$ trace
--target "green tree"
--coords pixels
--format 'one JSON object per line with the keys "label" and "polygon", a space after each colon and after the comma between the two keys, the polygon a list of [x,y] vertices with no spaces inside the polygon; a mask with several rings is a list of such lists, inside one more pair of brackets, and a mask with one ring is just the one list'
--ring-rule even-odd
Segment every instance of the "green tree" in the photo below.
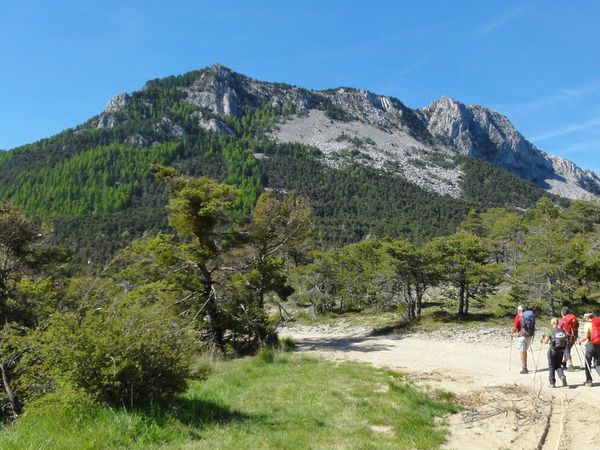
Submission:
{"label": "green tree", "polygon": [[264,308],[264,297],[266,292],[272,291],[277,293],[284,300],[291,292],[288,287],[282,284],[283,279],[280,275],[282,266],[280,261],[277,261],[277,256],[294,248],[305,241],[312,231],[312,211],[307,201],[302,198],[289,196],[282,200],[278,199],[272,192],[266,192],[260,196],[254,209],[248,229],[252,254],[252,267],[258,275],[254,288],[256,293],[259,308]]}
{"label": "green tree", "polygon": [[388,257],[384,261],[389,264],[392,272],[391,277],[395,292],[399,292],[404,303],[406,314],[406,320],[411,321],[420,320],[422,308],[422,300],[426,291],[435,281],[435,275],[431,270],[431,265],[427,254],[420,248],[407,241],[400,240],[383,243],[383,248]]}
{"label": "green tree", "polygon": [[314,313],[321,313],[334,310],[340,313],[351,311],[360,311],[367,307],[376,305],[383,306],[385,299],[393,295],[385,286],[388,275],[383,269],[383,255],[380,242],[373,240],[366,240],[353,244],[349,244],[339,249],[335,248],[316,255],[312,263],[296,271],[296,287],[299,293],[296,297],[300,302],[308,301],[312,304]]}
{"label": "green tree", "polygon": [[42,235],[34,224],[20,211],[8,204],[0,204],[0,323],[4,324],[15,320],[15,315],[20,306],[10,302],[17,288],[19,280],[28,273],[32,272],[37,264],[36,257],[36,247],[43,242]]}
{"label": "green tree", "polygon": [[600,206],[596,203],[588,201],[583,201],[579,200],[572,203],[569,208],[560,214],[560,224],[561,228],[571,235],[585,233],[585,234],[594,232],[600,222]]}
{"label": "green tree", "polygon": [[310,233],[312,226],[312,212],[307,202],[303,199],[288,195],[280,199],[272,193],[268,192],[261,195],[251,215],[250,222],[242,231],[246,240],[244,244],[232,249],[226,256],[229,267],[237,269],[230,276],[228,289],[225,294],[223,309],[228,320],[227,329],[235,337],[230,341],[238,351],[254,351],[258,346],[271,345],[277,341],[275,326],[279,316],[268,317],[266,306],[267,300],[274,302],[279,308],[280,312],[284,310],[282,303],[294,292],[288,281],[287,268],[289,264],[287,253],[303,243]]}
{"label": "green tree", "polygon": [[231,247],[236,235],[235,230],[231,228],[234,203],[237,195],[237,189],[204,177],[195,178],[179,174],[173,168],[159,167],[156,173],[157,178],[169,186],[169,202],[167,208],[170,224],[182,237],[193,237],[194,245],[190,250],[193,264],[199,272],[202,291],[198,298],[207,315],[212,343],[224,350],[225,319],[216,287],[216,277],[219,271],[219,259],[226,250]]}
{"label": "green tree", "polygon": [[12,388],[15,369],[25,350],[18,339],[28,327],[36,326],[36,313],[40,312],[39,299],[43,304],[53,298],[51,286],[47,291],[41,286],[38,293],[29,276],[39,272],[40,266],[39,247],[44,241],[42,234],[34,224],[20,211],[8,204],[0,204],[0,371],[2,386],[8,402],[11,415],[15,418],[21,412],[22,400],[18,392]]}
{"label": "green tree", "polygon": [[558,227],[558,223],[555,219],[553,222],[543,221],[544,225],[531,226],[526,236],[526,252],[517,267],[516,274],[528,296],[530,302],[546,307],[550,314],[556,316],[562,304],[571,304],[574,300],[576,291],[581,282],[581,275],[587,261],[586,252],[586,239],[584,235],[576,235],[572,238],[563,230]]}
{"label": "green tree", "polygon": [[502,208],[493,208],[482,213],[481,218],[484,230],[483,236],[485,245],[491,253],[491,257],[495,262],[504,264],[508,270],[514,270],[518,261],[523,255],[525,243],[525,235],[527,228],[521,215]]}
{"label": "green tree", "polygon": [[432,269],[442,283],[449,285],[453,288],[453,297],[458,301],[458,308],[457,313],[459,318],[467,316],[471,302],[482,298],[490,294],[500,284],[502,268],[500,264],[489,262],[489,253],[486,249],[481,238],[465,232],[459,232],[450,236],[434,238],[424,247],[430,259]]}
{"label": "green tree", "polygon": [[470,209],[467,215],[460,225],[459,230],[470,233],[476,236],[482,237],[486,231],[482,222],[481,215],[474,209]]}

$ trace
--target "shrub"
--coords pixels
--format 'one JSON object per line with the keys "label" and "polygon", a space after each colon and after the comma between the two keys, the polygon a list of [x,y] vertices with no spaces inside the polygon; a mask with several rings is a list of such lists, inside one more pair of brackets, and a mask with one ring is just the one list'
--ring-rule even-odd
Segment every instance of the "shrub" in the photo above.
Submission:
{"label": "shrub", "polygon": [[260,350],[259,350],[256,356],[258,362],[263,363],[270,364],[274,362],[275,358],[275,350],[271,348],[264,348]]}
{"label": "shrub", "polygon": [[[161,401],[185,389],[186,379],[190,373],[190,362],[192,354],[192,333],[171,309],[169,300],[161,297],[160,293],[151,301],[134,290],[121,298],[85,312],[69,312],[51,317],[49,326],[30,335],[30,348],[35,350],[28,353],[20,364],[22,372],[19,378],[19,391],[29,393],[30,399],[54,389],[61,383],[69,384],[98,400],[111,404],[132,407]],[[44,388],[40,389],[39,379],[44,380]]]}
{"label": "shrub", "polygon": [[282,351],[287,352],[294,351],[297,347],[295,341],[290,337],[284,337],[286,338],[280,339],[280,347]]}

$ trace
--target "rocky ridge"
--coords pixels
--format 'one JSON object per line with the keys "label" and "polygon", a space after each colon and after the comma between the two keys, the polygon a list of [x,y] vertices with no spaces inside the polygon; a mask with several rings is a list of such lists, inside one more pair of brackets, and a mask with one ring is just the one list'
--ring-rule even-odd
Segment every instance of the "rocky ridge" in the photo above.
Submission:
{"label": "rocky ridge", "polygon": [[[555,194],[572,199],[598,199],[600,194],[600,177],[588,170],[583,170],[571,162],[545,153],[523,137],[504,115],[480,106],[468,106],[446,96],[419,110],[409,108],[396,98],[378,95],[365,90],[349,88],[315,91],[280,83],[262,82],[237,73],[221,64],[184,75],[178,89],[196,109],[197,124],[202,128],[216,133],[232,133],[231,129],[220,119],[224,116],[238,116],[250,107],[291,105],[296,112],[271,132],[270,138],[280,142],[296,142],[316,147],[323,153],[325,162],[334,167],[347,163],[356,162],[396,173],[409,181],[439,194],[460,197],[461,172],[453,157],[459,155],[483,159],[523,178]],[[120,94],[112,99],[94,122],[97,127],[113,127],[120,111],[126,110],[130,95]],[[172,123],[170,134],[177,138],[183,135],[183,130]],[[168,130],[169,124],[162,120],[160,126],[162,131]]]}

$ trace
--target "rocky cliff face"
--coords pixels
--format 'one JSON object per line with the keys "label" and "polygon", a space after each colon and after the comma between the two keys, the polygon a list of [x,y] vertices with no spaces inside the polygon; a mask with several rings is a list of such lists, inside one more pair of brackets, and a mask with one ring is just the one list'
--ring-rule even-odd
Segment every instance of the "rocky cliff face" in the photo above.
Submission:
{"label": "rocky cliff face", "polygon": [[514,128],[507,118],[493,111],[477,106],[468,106],[447,97],[443,98],[420,110],[421,116],[426,123],[430,133],[445,140],[461,154],[484,159],[538,184],[552,175],[553,168],[551,159],[543,152],[524,139],[522,135]]}
{"label": "rocky cliff face", "polygon": [[[261,82],[237,73],[221,65],[215,65],[183,76],[177,88],[186,101],[197,108],[196,117],[199,127],[222,134],[233,132],[219,117],[243,114],[247,108],[270,104],[274,106],[292,105],[296,114],[289,118],[270,134],[271,138],[283,142],[299,142],[317,147],[323,152],[328,163],[334,167],[349,160],[396,172],[410,181],[442,194],[460,197],[460,170],[452,160],[453,154],[481,158],[534,183],[549,191],[568,198],[597,199],[600,192],[600,178],[590,171],[583,170],[567,160],[550,156],[525,139],[503,115],[479,106],[467,106],[446,96],[424,108],[413,111],[396,98],[377,95],[369,91],[349,88],[315,91],[279,83]],[[124,93],[112,99],[95,123],[99,127],[113,127],[119,112],[125,110],[131,97]],[[185,132],[174,124],[171,135],[181,137]],[[160,125],[164,128],[169,124],[163,120]]]}
{"label": "rocky cliff face", "polygon": [[453,99],[445,97],[418,111],[431,134],[444,140],[458,152],[464,155],[481,158],[520,176],[554,193],[569,198],[580,198],[591,199],[600,193],[600,178],[590,171],[581,169],[571,162],[558,157],[550,156],[525,139],[512,125],[508,119],[498,113],[479,106],[467,106]]}
{"label": "rocky cliff face", "polygon": [[218,64],[198,72],[198,76],[192,84],[183,90],[187,95],[187,101],[198,107],[207,109],[216,115],[238,115],[244,107],[256,107],[268,102],[276,106],[288,102],[300,110],[308,109],[314,100],[314,95],[308,90],[278,83],[260,82],[235,72],[224,66]]}

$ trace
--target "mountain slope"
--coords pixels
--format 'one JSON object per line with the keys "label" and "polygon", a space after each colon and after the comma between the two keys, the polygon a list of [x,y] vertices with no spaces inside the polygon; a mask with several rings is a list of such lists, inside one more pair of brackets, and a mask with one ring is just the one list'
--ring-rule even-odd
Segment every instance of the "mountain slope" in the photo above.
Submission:
{"label": "mountain slope", "polygon": [[[322,244],[348,242],[371,236],[403,236],[417,241],[452,232],[470,208],[482,209],[494,206],[528,208],[548,190],[563,188],[565,197],[591,198],[600,190],[598,177],[563,160],[552,159],[523,139],[502,116],[479,107],[467,107],[447,98],[419,111],[408,108],[398,100],[347,87],[319,92],[279,83],[258,82],[219,65],[193,72],[148,82],[140,91],[113,97],[103,112],[79,126],[52,137],[0,154],[0,200],[15,202],[38,218],[55,223],[57,241],[75,246],[81,259],[102,260],[146,230],[166,228],[164,188],[155,182],[150,171],[153,164],[173,165],[188,174],[207,176],[239,186],[242,194],[238,206],[241,212],[249,211],[261,189],[293,190],[308,197],[316,210],[317,240]],[[525,167],[536,167],[535,173],[528,173]]]}
{"label": "mountain slope", "polygon": [[[349,147],[354,148],[371,160],[368,164],[380,168],[389,161],[401,165],[399,172],[413,182],[442,194],[461,195],[456,189],[458,173],[449,169],[445,156],[462,155],[480,158],[519,176],[551,192],[571,199],[592,199],[600,193],[600,179],[592,171],[585,171],[566,160],[548,155],[529,142],[514,128],[506,117],[480,106],[466,106],[455,100],[445,97],[420,110],[411,110],[395,98],[377,95],[368,91],[346,88],[322,91],[313,91],[279,83],[260,82],[236,73],[221,65],[216,65],[200,71],[147,83],[142,91],[152,92],[158,86],[175,90],[180,103],[197,108],[193,115],[201,128],[221,133],[232,133],[230,127],[217,117],[239,116],[250,108],[269,106],[276,111],[287,107],[288,113],[295,113],[270,137],[281,142],[294,142],[315,146],[329,156]],[[131,110],[135,103],[129,95],[119,95],[112,100],[96,122],[99,127],[112,126],[131,117],[126,111]],[[167,117],[163,117],[161,123],[175,137],[181,137],[186,131]],[[433,152],[435,159],[443,161],[441,165],[430,159]],[[434,186],[443,180],[446,186]]]}

